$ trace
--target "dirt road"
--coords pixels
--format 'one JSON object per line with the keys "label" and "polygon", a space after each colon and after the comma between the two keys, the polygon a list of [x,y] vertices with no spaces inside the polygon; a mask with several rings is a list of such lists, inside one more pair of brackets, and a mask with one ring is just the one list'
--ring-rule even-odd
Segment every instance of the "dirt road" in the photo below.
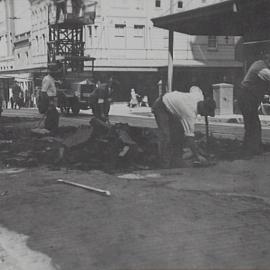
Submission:
{"label": "dirt road", "polygon": [[[61,269],[65,270],[106,269],[269,269],[270,253],[270,197],[269,168],[270,154],[252,160],[228,162],[222,162],[211,168],[183,169],[135,172],[137,174],[111,175],[96,171],[87,172],[60,170],[53,171],[46,168],[36,168],[13,173],[7,170],[0,173],[0,226],[0,269],[33,269],[29,267],[40,257],[31,257],[25,261],[29,268],[1,268],[8,258],[10,266],[12,261],[18,259],[9,248],[8,253],[3,243],[5,236],[4,230],[26,236],[28,248],[42,256],[43,267],[34,269]],[[81,189],[61,184],[55,181],[60,178],[110,190],[112,197],[106,197]],[[29,253],[27,251],[24,258],[28,258]]]}
{"label": "dirt road", "polygon": [[[138,270],[153,269],[157,270],[186,269],[269,269],[270,253],[270,190],[269,173],[270,152],[263,155],[247,160],[218,161],[216,165],[208,168],[186,168],[166,170],[155,170],[133,171],[129,169],[108,174],[97,170],[79,170],[48,168],[39,164],[34,167],[22,167],[17,169],[2,161],[0,172],[0,270],[64,270],[115,269]],[[111,191],[112,196],[105,196],[89,191],[57,182],[58,178]],[[21,120],[13,123],[16,128],[23,127],[20,131],[1,133],[15,138],[15,142],[20,142],[21,138],[26,136],[23,131],[34,122]],[[80,118],[88,124],[88,116]],[[9,124],[2,119],[1,126]],[[18,154],[19,150],[14,149],[14,155]],[[27,154],[24,149],[21,159]],[[80,120],[73,125],[81,125]],[[5,147],[0,154],[5,155]],[[14,145],[14,141],[10,141],[9,145]],[[34,142],[25,140],[30,145]]]}

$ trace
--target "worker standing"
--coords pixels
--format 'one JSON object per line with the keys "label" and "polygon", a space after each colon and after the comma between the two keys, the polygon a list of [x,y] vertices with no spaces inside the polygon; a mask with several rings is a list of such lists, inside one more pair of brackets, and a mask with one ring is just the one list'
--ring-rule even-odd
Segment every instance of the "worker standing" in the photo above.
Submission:
{"label": "worker standing", "polygon": [[91,95],[89,99],[91,104],[92,111],[94,116],[99,119],[106,122],[109,120],[109,116],[110,108],[112,101],[112,95],[114,90],[113,87],[113,80],[111,77],[106,83],[102,83],[99,81],[97,82],[95,90],[91,93]]}
{"label": "worker standing", "polygon": [[250,67],[241,83],[240,87],[238,91],[238,104],[240,109],[243,116],[244,126],[245,130],[243,146],[246,153],[250,155],[256,154],[260,154],[262,151],[262,138],[261,125],[258,112],[258,108],[262,101],[269,88],[270,76],[270,52],[266,50],[263,54],[263,59],[254,62]]}
{"label": "worker standing", "polygon": [[160,134],[159,153],[162,167],[167,168],[173,166],[177,166],[182,159],[182,152],[185,136],[188,147],[192,150],[195,162],[203,165],[207,163],[207,159],[200,154],[194,138],[195,125],[197,114],[214,116],[215,102],[211,99],[204,100],[203,94],[200,88],[194,85],[190,88],[190,92],[186,93],[175,91],[167,93],[165,95],[158,98],[153,105],[152,110],[154,114]]}
{"label": "worker standing", "polygon": [[49,104],[53,104],[56,108],[57,99],[56,101],[57,93],[55,84],[55,80],[53,76],[54,74],[54,70],[53,68],[49,68],[48,73],[43,79],[42,82],[41,92],[39,98],[39,109],[41,113],[46,113],[48,109]]}
{"label": "worker standing", "polygon": [[54,1],[56,8],[56,19],[55,23],[58,23],[60,18],[61,11],[62,11],[64,16],[64,20],[66,19],[67,9],[67,0],[54,0]]}
{"label": "worker standing", "polygon": [[83,7],[83,1],[81,0],[74,0],[70,1],[72,2],[72,13],[75,18],[78,18],[80,14],[80,12]]}

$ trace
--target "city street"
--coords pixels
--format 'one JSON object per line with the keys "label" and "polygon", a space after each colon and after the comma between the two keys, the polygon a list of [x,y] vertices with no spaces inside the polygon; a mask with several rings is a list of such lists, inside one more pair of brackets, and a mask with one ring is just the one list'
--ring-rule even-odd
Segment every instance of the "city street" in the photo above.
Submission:
{"label": "city street", "polygon": [[[219,161],[216,165],[206,168],[182,168],[166,170],[129,170],[107,173],[97,170],[84,171],[65,168],[56,168],[44,166],[15,168],[11,167],[2,167],[0,173],[0,269],[6,270],[29,269],[51,270],[60,269],[66,270],[103,269],[208,269],[269,269],[270,194],[269,171],[270,154],[266,153],[260,156],[245,160]],[[111,196],[106,196],[80,188],[57,182],[58,178],[110,191]],[[75,125],[88,124],[90,116],[62,117],[66,125]],[[23,109],[19,112],[8,110],[4,114],[41,117],[37,112]]]}
{"label": "city street", "polygon": [[270,38],[270,0],[124,0],[0,0],[0,270],[270,270]]}

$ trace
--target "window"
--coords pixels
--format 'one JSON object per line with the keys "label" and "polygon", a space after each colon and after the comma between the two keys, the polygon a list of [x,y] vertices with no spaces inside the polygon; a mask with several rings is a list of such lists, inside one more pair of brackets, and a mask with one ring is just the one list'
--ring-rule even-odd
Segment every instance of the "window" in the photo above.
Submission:
{"label": "window", "polygon": [[42,43],[43,50],[43,54],[45,54],[47,52],[46,43],[46,38],[44,33],[42,36],[42,41],[43,45]]}
{"label": "window", "polygon": [[18,59],[20,59],[20,53],[18,53],[17,56]]}
{"label": "window", "polygon": [[39,51],[39,40],[37,35],[35,38],[36,54],[37,53],[38,55]]}
{"label": "window", "polygon": [[138,10],[143,10],[144,4],[142,0],[136,0],[136,7],[134,7]]}
{"label": "window", "polygon": [[92,26],[90,24],[88,27],[89,37],[92,37]]}
{"label": "window", "polygon": [[155,7],[161,7],[161,0],[155,0]]}
{"label": "window", "polygon": [[115,24],[116,33],[115,36],[118,37],[124,37],[125,35],[125,29],[126,25],[124,24]]}
{"label": "window", "polygon": [[137,37],[143,37],[144,35],[144,30],[145,26],[143,25],[134,25],[134,36]]}
{"label": "window", "polygon": [[215,36],[208,36],[208,49],[211,50],[216,50],[217,48],[217,37]]}
{"label": "window", "polygon": [[179,8],[183,8],[183,1],[178,1],[178,5],[177,3],[178,7]]}

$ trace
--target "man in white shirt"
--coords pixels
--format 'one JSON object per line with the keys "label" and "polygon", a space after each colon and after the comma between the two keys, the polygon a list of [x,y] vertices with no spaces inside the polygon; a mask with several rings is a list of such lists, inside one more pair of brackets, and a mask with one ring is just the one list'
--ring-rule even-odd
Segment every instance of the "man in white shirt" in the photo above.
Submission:
{"label": "man in white shirt", "polygon": [[186,141],[194,156],[195,160],[201,163],[206,162],[206,159],[200,154],[194,139],[195,124],[197,116],[197,114],[214,116],[215,102],[211,99],[204,100],[202,92],[200,88],[196,86],[192,86],[189,93],[186,93],[175,91],[168,93],[157,99],[152,108],[160,133],[160,140],[159,151],[162,167],[168,168],[174,165],[176,161],[182,158],[182,150],[185,136],[186,137]]}
{"label": "man in white shirt", "polygon": [[41,91],[39,95],[38,106],[40,113],[46,113],[48,109],[49,104],[51,104],[55,106],[56,108],[57,102],[57,92],[55,84],[55,80],[53,76],[54,72],[54,70],[53,68],[49,68],[48,73],[43,79],[42,82]]}
{"label": "man in white shirt", "polygon": [[52,72],[50,72],[43,78],[42,83],[41,93],[42,92],[46,92],[49,98],[50,97],[56,97],[57,91],[56,92],[55,80],[52,75]]}

